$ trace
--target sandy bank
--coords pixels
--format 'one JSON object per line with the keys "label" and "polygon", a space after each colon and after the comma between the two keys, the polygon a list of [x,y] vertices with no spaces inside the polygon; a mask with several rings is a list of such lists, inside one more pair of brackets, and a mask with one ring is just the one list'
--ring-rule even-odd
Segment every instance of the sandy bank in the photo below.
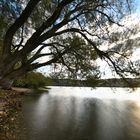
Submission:
{"label": "sandy bank", "polygon": [[25,88],[16,87],[12,87],[12,90],[17,92],[20,93],[29,93],[33,92],[33,89]]}

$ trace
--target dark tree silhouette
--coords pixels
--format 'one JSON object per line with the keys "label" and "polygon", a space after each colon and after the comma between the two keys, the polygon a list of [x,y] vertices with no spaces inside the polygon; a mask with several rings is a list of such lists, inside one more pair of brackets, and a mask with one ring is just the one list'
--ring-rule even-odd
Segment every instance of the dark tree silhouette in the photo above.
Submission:
{"label": "dark tree silhouette", "polygon": [[[72,76],[72,75],[80,77],[98,73],[98,71],[95,62],[97,56],[101,58],[106,60],[118,74],[122,75],[123,72],[136,73],[131,69],[131,65],[129,65],[129,71],[125,66],[127,65],[122,65],[116,60],[114,60],[111,51],[102,51],[99,44],[105,39],[107,35],[105,31],[107,31],[108,26],[112,24],[117,24],[119,27],[119,20],[126,14],[130,11],[133,0],[66,0],[29,0],[27,1],[21,0],[16,1],[23,6],[21,6],[22,11],[21,14],[16,17],[10,14],[6,14],[8,16],[6,32],[3,36],[1,45],[0,68],[0,87],[6,89],[11,87],[13,80],[26,73],[33,70],[43,66],[54,65],[63,66],[62,72],[66,71],[68,75]],[[44,56],[45,60],[44,62],[38,60]],[[126,57],[121,55],[120,57]]]}

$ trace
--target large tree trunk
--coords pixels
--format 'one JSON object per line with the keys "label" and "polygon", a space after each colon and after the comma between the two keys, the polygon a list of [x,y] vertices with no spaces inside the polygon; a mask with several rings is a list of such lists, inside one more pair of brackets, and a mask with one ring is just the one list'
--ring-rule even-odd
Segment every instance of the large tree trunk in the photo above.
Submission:
{"label": "large tree trunk", "polygon": [[6,78],[2,78],[4,79],[0,79],[0,88],[3,89],[9,89],[7,90],[11,89],[12,85],[14,80]]}
{"label": "large tree trunk", "polygon": [[11,89],[12,85],[14,80],[22,76],[26,73],[27,73],[28,70],[26,69],[29,68],[25,66],[20,68],[16,70],[13,68],[14,69],[10,69],[10,71],[7,71],[7,67],[9,66],[7,66],[3,67],[0,71],[1,72],[3,72],[5,68],[6,73],[4,72],[5,73],[0,73],[0,88],[3,89]]}
{"label": "large tree trunk", "polygon": [[13,69],[13,63],[12,65],[13,61],[10,62],[11,58],[10,60],[10,57],[8,62],[7,59],[2,59],[1,57],[0,64],[0,88],[3,89],[11,89],[12,84],[13,82],[13,78],[8,76],[9,74]]}
{"label": "large tree trunk", "polygon": [[28,65],[19,66],[21,67],[16,69],[15,68],[16,63],[21,59],[19,56],[19,59],[14,58],[14,56],[7,55],[7,57],[4,57],[4,56],[0,58],[0,88],[3,89],[11,89],[12,85],[14,80],[26,73],[28,71],[27,68],[28,70]]}

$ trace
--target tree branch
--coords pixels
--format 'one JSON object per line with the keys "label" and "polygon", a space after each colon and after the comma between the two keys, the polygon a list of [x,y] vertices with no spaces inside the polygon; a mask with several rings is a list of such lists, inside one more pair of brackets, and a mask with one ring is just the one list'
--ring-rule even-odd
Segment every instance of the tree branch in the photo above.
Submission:
{"label": "tree branch", "polygon": [[23,25],[26,21],[36,6],[40,0],[30,0],[26,7],[22,13],[19,18],[17,18],[15,22],[10,26],[6,33],[4,41],[3,52],[4,55],[7,54],[9,55],[11,52],[11,46],[14,34],[15,34],[18,29],[22,26],[23,26]]}
{"label": "tree branch", "polygon": [[[69,4],[73,1],[75,0],[64,0],[59,3],[51,17],[46,20],[36,31],[31,37],[32,38],[28,39],[27,43],[26,43],[24,48],[19,52],[21,54],[19,55],[24,55],[24,52],[29,53],[36,48],[44,41],[49,38],[53,36],[53,32],[54,34],[57,29],[58,31],[58,29],[68,23],[66,22],[68,21],[63,20],[63,22],[59,24],[53,26],[53,28],[44,35],[41,35],[44,31],[46,29],[53,25],[59,17],[64,7]],[[44,38],[45,36],[45,40]]]}

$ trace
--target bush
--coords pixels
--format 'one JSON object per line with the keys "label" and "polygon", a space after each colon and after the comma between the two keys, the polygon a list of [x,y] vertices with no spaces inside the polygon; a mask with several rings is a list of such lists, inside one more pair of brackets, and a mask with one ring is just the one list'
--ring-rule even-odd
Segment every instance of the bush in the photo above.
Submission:
{"label": "bush", "polygon": [[30,72],[28,73],[22,77],[14,81],[13,86],[20,87],[37,88],[42,87],[46,85],[48,81],[48,78],[43,75],[42,73],[36,72]]}

